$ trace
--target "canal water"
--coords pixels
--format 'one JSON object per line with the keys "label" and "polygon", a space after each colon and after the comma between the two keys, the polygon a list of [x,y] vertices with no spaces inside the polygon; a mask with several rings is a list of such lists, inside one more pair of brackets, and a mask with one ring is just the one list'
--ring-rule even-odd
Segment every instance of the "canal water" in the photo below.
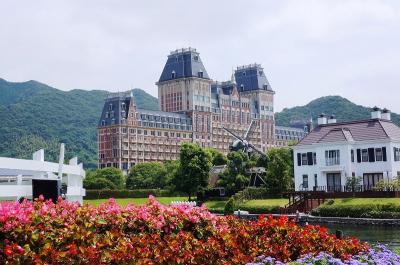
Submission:
{"label": "canal water", "polygon": [[354,236],[358,238],[362,241],[367,242],[371,244],[379,243],[383,244],[387,244],[391,249],[395,249],[400,248],[400,227],[390,227],[376,226],[358,225],[336,224],[321,224],[321,226],[327,227],[330,232],[334,234],[337,230],[341,230],[344,236]]}

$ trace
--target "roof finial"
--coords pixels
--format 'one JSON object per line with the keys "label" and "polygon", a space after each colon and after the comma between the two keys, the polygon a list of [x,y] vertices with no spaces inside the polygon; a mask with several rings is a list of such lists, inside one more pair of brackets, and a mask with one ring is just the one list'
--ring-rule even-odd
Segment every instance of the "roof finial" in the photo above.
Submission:
{"label": "roof finial", "polygon": [[232,82],[234,84],[236,84],[235,73],[234,75],[235,71],[234,73],[234,67],[232,67],[231,83]]}

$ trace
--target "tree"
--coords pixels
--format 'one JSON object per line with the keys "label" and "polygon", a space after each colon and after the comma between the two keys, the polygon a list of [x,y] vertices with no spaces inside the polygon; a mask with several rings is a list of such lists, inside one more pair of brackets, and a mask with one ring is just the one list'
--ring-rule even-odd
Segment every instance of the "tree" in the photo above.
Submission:
{"label": "tree", "polygon": [[355,192],[356,191],[356,187],[360,185],[361,183],[361,177],[351,176],[346,179],[346,186],[351,189],[352,192]]}
{"label": "tree", "polygon": [[267,189],[273,194],[280,194],[289,190],[290,190],[293,185],[294,174],[293,167],[293,158],[291,149],[287,148],[274,148],[269,150],[267,154],[268,158],[266,184],[267,182]]}
{"label": "tree", "polygon": [[110,189],[112,190],[117,188],[116,185],[109,180],[104,178],[86,177],[83,182],[83,185],[85,189],[91,190],[95,189],[97,190],[106,189]]}
{"label": "tree", "polygon": [[212,164],[213,166],[226,165],[227,163],[227,158],[224,154],[220,152],[216,149],[212,148],[206,148],[206,151],[210,153],[212,160]]}
{"label": "tree", "polygon": [[163,188],[166,186],[167,182],[166,178],[167,172],[164,164],[157,162],[148,162],[144,163],[140,163],[131,168],[126,182],[126,186],[128,189],[143,188]]}
{"label": "tree", "polygon": [[220,176],[218,180],[218,185],[224,187],[228,193],[232,194],[244,188],[249,182],[249,178],[246,174],[247,165],[249,159],[247,155],[243,152],[233,151],[228,154],[227,159],[228,159],[227,168]]}
{"label": "tree", "polygon": [[164,165],[165,166],[166,174],[165,176],[166,186],[165,188],[171,191],[175,191],[175,187],[173,183],[173,180],[175,177],[179,172],[180,165],[180,161],[178,160],[169,160],[171,161],[166,161]]}
{"label": "tree", "polygon": [[123,189],[125,186],[125,179],[121,170],[113,167],[98,169],[93,171],[89,171],[84,181],[84,187],[88,189]]}
{"label": "tree", "polygon": [[202,149],[199,145],[190,143],[182,143],[180,151],[180,163],[179,168],[177,173],[174,177],[172,182],[175,186],[175,190],[183,192],[187,194],[190,200],[192,195],[200,189],[198,188],[204,188],[208,186],[209,178],[209,173],[211,169],[212,165],[211,160],[211,155],[206,150]]}

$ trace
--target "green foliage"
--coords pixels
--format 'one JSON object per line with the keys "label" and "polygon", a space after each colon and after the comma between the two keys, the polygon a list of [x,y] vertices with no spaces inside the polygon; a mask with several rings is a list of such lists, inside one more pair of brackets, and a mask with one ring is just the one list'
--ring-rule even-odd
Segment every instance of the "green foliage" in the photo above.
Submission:
{"label": "green foliage", "polygon": [[345,202],[329,202],[322,205],[312,211],[312,215],[318,216],[331,217],[342,217],[365,218],[371,218],[396,219],[400,218],[400,204],[393,203],[389,202],[384,202],[384,199],[378,199],[380,203],[369,199],[365,199],[363,203],[347,203],[343,200]]}
{"label": "green foliage", "polygon": [[243,190],[243,195],[246,201],[247,200],[254,200],[265,199],[278,198],[280,197],[275,194],[271,194],[269,190],[264,187],[248,187]]}
{"label": "green foliage", "polygon": [[289,190],[293,185],[294,172],[293,171],[293,162],[292,151],[288,148],[273,148],[268,151],[268,157],[267,176],[266,180],[267,184],[267,188],[271,194],[280,194]]}
{"label": "green foliage", "polygon": [[[290,108],[286,108],[281,112],[275,113],[276,125],[283,126],[290,126],[291,122],[300,121],[308,121],[311,114],[314,121],[317,121],[318,115],[322,113],[329,115],[334,114],[337,118],[339,122],[356,120],[369,119],[371,109],[363,106],[357,105],[342,97],[338,96],[327,96],[325,97],[317,98],[306,105]],[[400,115],[392,113],[392,121],[398,125],[400,124]]]}
{"label": "green foliage", "polygon": [[218,149],[212,148],[206,148],[206,151],[210,153],[212,160],[212,164],[213,166],[226,165],[227,163],[227,157],[222,153],[217,150]]}
{"label": "green foliage", "polygon": [[246,174],[246,167],[248,160],[247,155],[242,152],[233,151],[228,154],[227,159],[228,159],[227,168],[224,172],[220,174],[218,181],[218,186],[225,187],[227,193],[232,194],[244,188],[249,182],[249,178]]}
{"label": "green foliage", "polygon": [[192,195],[200,189],[198,188],[206,188],[208,185],[209,177],[209,173],[212,166],[211,162],[211,158],[210,154],[200,147],[199,145],[190,143],[182,143],[180,151],[180,165],[177,174],[173,178],[172,182],[174,185],[176,190],[184,192],[189,195],[189,201]]}
{"label": "green foliage", "polygon": [[87,176],[84,180],[84,187],[88,189],[123,189],[125,186],[125,178],[121,170],[113,167],[99,169],[92,171],[88,172]]}
{"label": "green foliage", "polygon": [[281,206],[277,205],[261,205],[263,204],[257,205],[250,205],[244,204],[239,207],[241,209],[239,210],[247,211],[252,214],[279,214]]}
{"label": "green foliage", "polygon": [[395,249],[395,253],[398,255],[400,255],[400,247]]}
{"label": "green foliage", "polygon": [[234,203],[234,199],[231,197],[226,203],[224,209],[224,213],[227,214],[233,214],[234,212],[235,205]]}
{"label": "green foliage", "polygon": [[293,160],[292,151],[288,148],[273,148],[268,151],[268,157],[267,176],[266,180],[267,184],[267,188],[271,194],[280,194],[283,192],[289,191],[293,185],[294,172],[293,171]]}
{"label": "green foliage", "polygon": [[144,188],[148,189],[157,188],[163,188],[166,186],[167,182],[166,176],[167,172],[164,164],[157,162],[147,162],[145,163],[140,163],[131,168],[126,182],[126,187],[129,189],[133,189]]}
{"label": "green foliage", "polygon": [[124,190],[126,189],[118,190],[100,189],[98,190],[87,190],[86,193],[85,200],[98,199],[121,198],[147,198],[151,195],[158,197],[168,197],[182,195],[184,194],[177,192],[171,192],[170,190],[160,189],[146,189]]}
{"label": "green foliage", "polygon": [[356,187],[360,185],[361,183],[361,177],[351,176],[352,177],[347,177],[346,182],[346,186],[351,188],[351,191],[356,191]]}
{"label": "green foliage", "polygon": [[[97,125],[107,92],[98,90],[88,91],[80,90],[62,91],[35,81],[31,81],[19,83],[13,83],[0,79],[0,114],[2,125],[0,129],[0,156],[23,158],[30,158],[33,152],[41,148],[45,148],[45,157],[50,161],[58,161],[59,143],[62,142],[66,144],[66,158],[69,159],[76,155],[84,164],[84,168],[97,168]],[[158,100],[138,88],[133,91],[139,108],[158,109]]]}
{"label": "green foliage", "polygon": [[170,190],[172,191],[175,190],[174,183],[173,185],[173,180],[175,177],[179,172],[180,165],[180,161],[178,160],[170,160],[172,161],[168,161],[164,162],[165,170],[166,168],[166,173],[165,177],[167,185],[166,184],[165,188]]}
{"label": "green foliage", "polygon": [[86,177],[84,180],[84,188],[88,190],[99,190],[106,189],[113,190],[117,189],[117,187],[113,182],[108,179],[102,178],[96,178],[95,175],[91,175],[90,177]]}
{"label": "green foliage", "polygon": [[388,180],[380,180],[376,185],[374,188],[378,190],[382,190],[389,189],[389,190],[398,189],[400,188],[400,176],[396,176],[392,180],[386,181]]}

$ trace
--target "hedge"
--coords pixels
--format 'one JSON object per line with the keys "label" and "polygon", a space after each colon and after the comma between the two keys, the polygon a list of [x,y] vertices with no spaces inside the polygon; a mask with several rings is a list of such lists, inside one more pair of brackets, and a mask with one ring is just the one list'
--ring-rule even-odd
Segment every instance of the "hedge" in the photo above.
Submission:
{"label": "hedge", "polygon": [[85,199],[98,199],[121,198],[146,198],[150,195],[152,195],[156,197],[162,197],[183,196],[187,196],[183,194],[178,192],[172,192],[168,190],[158,189],[137,189],[135,190],[86,190],[86,194]]}
{"label": "hedge", "polygon": [[365,218],[369,218],[392,219],[400,219],[400,206],[392,203],[385,204],[377,204],[355,205],[340,205],[330,204],[332,205],[324,204],[317,208],[312,210],[311,214],[315,216],[332,217],[342,217]]}

